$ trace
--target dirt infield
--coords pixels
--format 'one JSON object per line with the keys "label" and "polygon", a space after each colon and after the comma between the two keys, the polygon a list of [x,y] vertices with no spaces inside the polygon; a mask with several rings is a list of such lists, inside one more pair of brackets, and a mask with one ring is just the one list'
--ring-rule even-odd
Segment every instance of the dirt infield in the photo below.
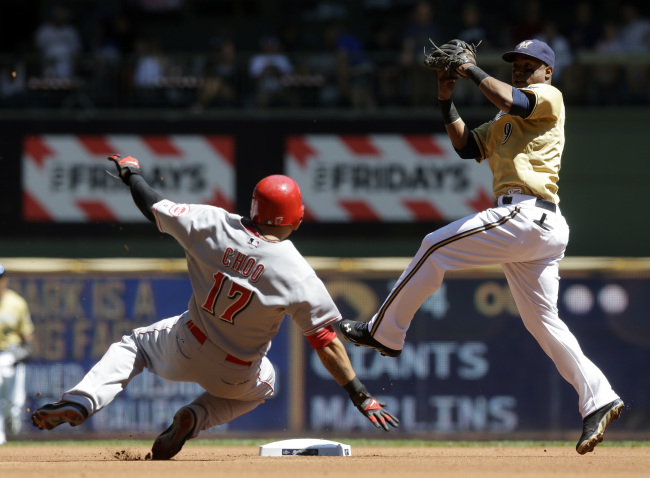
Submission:
{"label": "dirt infield", "polygon": [[124,447],[103,445],[81,446],[41,445],[18,446],[6,445],[0,447],[0,475],[4,478],[141,478],[149,477],[164,478],[230,477],[235,478],[251,478],[380,477],[418,478],[423,477],[481,478],[586,477],[647,477],[650,469],[650,447],[601,447],[586,456],[579,456],[572,447],[557,446],[505,447],[496,446],[474,447],[352,447],[352,457],[260,457],[258,447],[225,446],[217,447],[188,444],[174,460],[163,462],[145,460],[149,447]]}

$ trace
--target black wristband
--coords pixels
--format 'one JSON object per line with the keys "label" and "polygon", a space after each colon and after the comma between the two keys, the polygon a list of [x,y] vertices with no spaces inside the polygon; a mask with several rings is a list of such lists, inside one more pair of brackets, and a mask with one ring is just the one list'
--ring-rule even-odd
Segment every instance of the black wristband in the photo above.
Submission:
{"label": "black wristband", "polygon": [[345,385],[343,387],[349,395],[355,405],[359,405],[370,395],[365,385],[356,377],[351,381]]}
{"label": "black wristband", "polygon": [[490,76],[477,66],[473,65],[468,67],[465,72],[470,79],[477,85],[479,85],[486,78]]}
{"label": "black wristband", "polygon": [[460,117],[451,99],[443,100],[439,99],[440,107],[444,122],[445,125],[451,124],[460,119]]}

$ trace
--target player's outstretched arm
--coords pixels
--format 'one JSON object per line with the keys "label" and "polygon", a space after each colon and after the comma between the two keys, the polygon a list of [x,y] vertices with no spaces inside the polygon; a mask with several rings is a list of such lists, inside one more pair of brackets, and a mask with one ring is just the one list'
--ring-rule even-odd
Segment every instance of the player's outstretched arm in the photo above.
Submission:
{"label": "player's outstretched arm", "polygon": [[152,211],[152,206],[164,198],[146,183],[145,179],[142,177],[139,162],[137,159],[130,156],[123,157],[119,155],[108,156],[108,160],[113,162],[116,166],[119,177],[130,188],[131,194],[135,203],[144,216],[150,221],[155,224],[155,218]]}
{"label": "player's outstretched arm", "polygon": [[386,404],[379,401],[372,396],[358,378],[352,367],[349,357],[342,343],[338,338],[334,338],[330,343],[321,348],[317,348],[316,351],[321,361],[325,367],[333,377],[348,393],[352,401],[359,411],[365,416],[378,428],[382,427],[385,431],[389,431],[388,425],[395,427],[399,427],[399,420],[385,409]]}

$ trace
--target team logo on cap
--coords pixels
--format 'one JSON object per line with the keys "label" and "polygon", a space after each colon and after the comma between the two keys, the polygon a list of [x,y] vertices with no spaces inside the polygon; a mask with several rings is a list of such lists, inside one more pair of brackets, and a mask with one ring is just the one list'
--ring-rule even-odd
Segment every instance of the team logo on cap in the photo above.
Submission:
{"label": "team logo on cap", "polygon": [[522,49],[529,48],[527,47],[534,42],[531,41],[523,41],[517,46],[517,50]]}

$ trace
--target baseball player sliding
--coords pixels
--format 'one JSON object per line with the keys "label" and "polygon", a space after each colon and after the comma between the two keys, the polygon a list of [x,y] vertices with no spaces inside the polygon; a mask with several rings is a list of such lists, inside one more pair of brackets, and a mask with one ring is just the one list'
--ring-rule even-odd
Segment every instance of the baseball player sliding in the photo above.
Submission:
{"label": "baseball player sliding", "polygon": [[205,392],[175,413],[172,424],[156,438],[152,448],[152,460],[167,460],[176,455],[187,440],[196,437],[200,431],[232,420],[254,409],[274,394],[275,372],[266,355],[285,315],[291,316],[334,379],[347,391],[356,407],[379,428],[398,427],[399,421],[374,398],[356,376],[346,352],[332,327],[342,317],[322,282],[288,238],[301,224],[304,209],[298,185],[288,177],[280,175],[267,176],[258,183],[253,193],[249,219],[213,206],[175,203],[161,196],[141,177],[138,159],[115,155],[107,158],[115,163],[121,179],[129,186],[135,203],[147,219],[156,224],[159,230],[174,237],[186,251],[188,272],[193,291],[186,313],[135,330],[110,347],[104,356],[77,385],[64,393],[60,401],[40,407],[32,415],[34,427],[50,430],[65,422],[76,427],[110,403],[121,390],[145,368],[165,379],[198,383]]}
{"label": "baseball player sliding", "polygon": [[[561,92],[551,84],[555,55],[546,43],[536,40],[522,41],[515,49],[504,54],[503,59],[512,64],[512,86],[491,77],[476,65],[476,47],[454,39],[425,56],[425,65],[438,71],[438,97],[447,133],[460,157],[480,162],[488,159],[493,176],[494,207],[456,221],[426,236],[418,252],[404,271],[378,312],[369,322],[342,321],[340,326],[342,334],[355,344],[374,348],[384,355],[395,357],[401,353],[409,325],[422,302],[440,287],[445,271],[497,264],[501,264],[523,322],[566,380],[573,385],[579,396],[579,410],[583,418],[583,432],[575,448],[580,455],[589,452],[602,440],[606,427],[621,414],[624,405],[603,374],[583,353],[576,339],[558,315],[559,262],[563,257],[568,242],[569,228],[558,206],[558,175],[564,142],[565,109]],[[458,76],[471,79],[499,110],[495,118],[470,131],[457,112],[451,99]]]}

